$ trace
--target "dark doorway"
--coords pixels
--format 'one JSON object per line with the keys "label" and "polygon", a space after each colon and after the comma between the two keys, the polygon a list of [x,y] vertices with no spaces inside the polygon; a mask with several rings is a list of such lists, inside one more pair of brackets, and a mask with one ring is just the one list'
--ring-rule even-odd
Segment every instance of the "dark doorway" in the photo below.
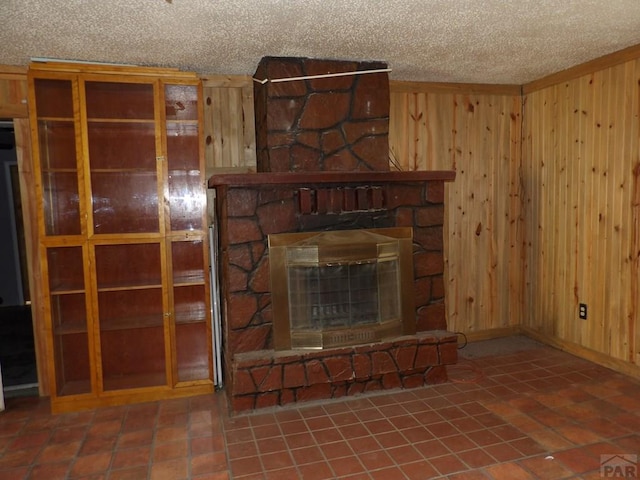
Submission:
{"label": "dark doorway", "polygon": [[0,270],[2,274],[0,278],[0,367],[2,371],[2,383],[5,397],[26,394],[37,394],[37,374],[34,339],[27,271],[21,196],[13,124],[13,120],[0,120]]}

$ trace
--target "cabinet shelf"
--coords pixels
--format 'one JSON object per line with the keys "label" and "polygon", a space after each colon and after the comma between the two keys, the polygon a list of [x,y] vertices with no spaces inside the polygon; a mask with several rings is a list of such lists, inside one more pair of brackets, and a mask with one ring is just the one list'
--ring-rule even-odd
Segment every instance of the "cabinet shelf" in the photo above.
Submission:
{"label": "cabinet shelf", "polygon": [[164,317],[160,315],[151,315],[143,317],[135,317],[112,319],[100,319],[100,331],[113,331],[137,329],[162,328],[164,324]]}
{"label": "cabinet shelf", "polygon": [[40,117],[37,117],[38,122],[61,122],[74,123],[74,118],[62,117],[42,116],[38,116]]}
{"label": "cabinet shelf", "polygon": [[73,294],[84,294],[85,290],[80,287],[81,288],[65,288],[55,287],[57,288],[51,290],[51,295],[54,296],[75,295]]}
{"label": "cabinet shelf", "polygon": [[87,118],[88,123],[104,123],[125,124],[129,123],[130,124],[144,124],[155,125],[155,119],[148,119],[140,118],[142,119],[132,118]]}
{"label": "cabinet shelf", "polygon": [[184,286],[199,285],[204,284],[205,280],[204,275],[199,273],[183,275],[175,275],[173,283],[175,287]]}
{"label": "cabinet shelf", "polygon": [[161,289],[163,284],[150,284],[142,283],[140,284],[116,285],[106,285],[98,287],[98,292],[112,292],[125,291],[142,290],[146,290]]}
{"label": "cabinet shelf", "polygon": [[175,325],[182,325],[198,323],[203,323],[207,321],[206,311],[201,311],[200,315],[188,314],[183,314],[176,312],[175,321]]}
{"label": "cabinet shelf", "polygon": [[88,333],[87,325],[65,325],[63,326],[59,326],[54,328],[54,335],[59,336],[79,334],[84,334]]}

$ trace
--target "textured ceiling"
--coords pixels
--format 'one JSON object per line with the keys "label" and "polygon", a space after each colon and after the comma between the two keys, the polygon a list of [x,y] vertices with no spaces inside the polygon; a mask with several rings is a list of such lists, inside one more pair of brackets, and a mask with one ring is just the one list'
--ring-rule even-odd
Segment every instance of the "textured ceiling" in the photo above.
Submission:
{"label": "textured ceiling", "polygon": [[27,65],[32,57],[176,67],[204,74],[253,74],[262,56],[297,56],[330,59],[386,61],[392,70],[391,79],[440,82],[522,84],[632,45],[640,44],[640,0],[249,0],[0,0],[3,21],[0,30],[0,64]]}

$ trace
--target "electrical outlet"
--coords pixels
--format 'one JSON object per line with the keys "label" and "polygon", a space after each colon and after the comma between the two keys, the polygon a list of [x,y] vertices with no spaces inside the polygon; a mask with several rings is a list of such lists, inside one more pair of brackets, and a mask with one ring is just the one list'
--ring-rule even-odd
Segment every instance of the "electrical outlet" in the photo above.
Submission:
{"label": "electrical outlet", "polygon": [[583,303],[580,303],[579,306],[579,318],[585,320],[587,319],[587,304]]}

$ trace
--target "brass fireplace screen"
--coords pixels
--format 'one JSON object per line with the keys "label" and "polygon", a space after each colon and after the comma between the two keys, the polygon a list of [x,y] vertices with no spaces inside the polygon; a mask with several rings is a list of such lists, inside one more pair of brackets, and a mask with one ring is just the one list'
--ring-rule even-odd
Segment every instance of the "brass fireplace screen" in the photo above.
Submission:
{"label": "brass fireplace screen", "polygon": [[390,337],[415,333],[413,290],[412,228],[384,228],[320,232],[290,233],[269,236],[269,249],[274,338],[274,345],[277,350],[308,348],[316,349],[376,342]]}

